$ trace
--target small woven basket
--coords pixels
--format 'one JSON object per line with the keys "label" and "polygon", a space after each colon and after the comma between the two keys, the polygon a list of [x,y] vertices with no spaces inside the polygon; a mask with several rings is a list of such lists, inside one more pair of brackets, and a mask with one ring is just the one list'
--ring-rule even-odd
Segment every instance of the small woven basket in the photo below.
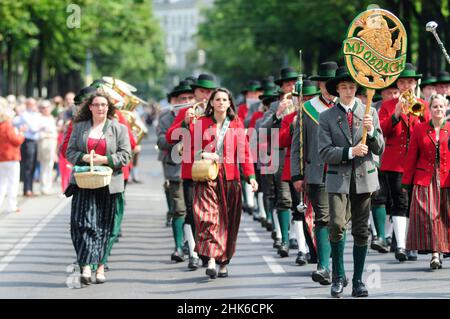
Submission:
{"label": "small woven basket", "polygon": [[107,167],[107,171],[94,171],[93,158],[95,152],[93,149],[90,153],[90,171],[86,172],[74,173],[74,178],[75,176],[76,183],[79,188],[88,189],[94,189],[101,188],[106,186],[110,183],[113,170],[109,167]]}

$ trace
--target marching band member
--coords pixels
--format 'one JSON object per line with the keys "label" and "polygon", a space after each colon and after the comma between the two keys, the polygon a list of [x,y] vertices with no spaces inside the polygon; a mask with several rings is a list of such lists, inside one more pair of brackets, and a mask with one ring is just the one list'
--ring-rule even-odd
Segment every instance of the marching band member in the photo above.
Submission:
{"label": "marching band member", "polygon": [[[157,144],[159,148],[163,153],[163,166],[165,179],[169,182],[168,189],[170,196],[170,210],[172,218],[171,224],[175,243],[175,249],[171,256],[171,260],[178,262],[184,261],[183,244],[183,231],[186,213],[186,209],[183,191],[183,185],[181,177],[181,164],[175,162],[172,157],[172,153],[175,145],[168,143],[166,139],[166,132],[173,123],[175,117],[174,112],[169,110],[161,114],[159,118],[157,130],[158,137]],[[177,104],[186,103],[194,103],[193,90],[187,81],[181,81],[179,85],[169,94],[176,99]],[[190,247],[195,245],[191,243]]]}
{"label": "marching band member", "polygon": [[[275,84],[271,85],[268,85],[261,95],[259,97],[261,103],[258,110],[254,112],[252,117],[249,122],[248,128],[252,134],[250,136],[250,142],[251,146],[257,145],[258,153],[268,155],[268,149],[267,136],[261,136],[261,131],[258,130],[260,121],[263,117],[265,112],[269,108],[270,104],[278,99],[278,93],[275,88]],[[262,227],[265,227],[269,231],[273,231],[273,210],[274,194],[268,184],[267,174],[261,174],[261,168],[264,164],[260,162],[260,158],[258,155],[255,166],[256,176],[259,187],[258,198],[258,207],[260,211],[260,220]]]}
{"label": "marching band member", "polygon": [[[353,81],[345,66],[337,69],[335,77],[326,82],[327,91],[334,96],[339,96],[339,102],[336,106],[321,113],[319,119],[318,148],[320,156],[327,165],[326,191],[328,192],[330,221],[329,225],[333,274],[331,290],[331,297],[342,297],[343,289],[347,284],[344,267],[344,250],[345,240],[344,235],[349,214],[352,222],[352,234],[354,239],[353,252],[353,261],[354,267],[352,297],[368,297],[368,292],[362,280],[365,260],[367,252],[368,232],[368,221],[370,213],[370,194],[379,188],[376,166],[371,154],[381,155],[385,146],[376,111],[372,108],[369,115],[365,115],[365,107],[360,101],[355,99],[357,84]],[[367,145],[361,143],[363,127],[367,128],[368,134]]]}
{"label": "marching band member", "polygon": [[[246,118],[251,105],[259,102],[258,96],[262,93],[262,88],[260,82],[255,80],[251,80],[241,92],[245,97],[245,101],[239,105],[237,109],[237,114],[243,125]],[[254,194],[251,188],[248,184],[244,182],[242,177],[242,189],[244,201],[243,202],[243,210],[247,212],[251,215],[255,213],[255,207],[256,209]],[[240,169],[242,176],[242,169]]]}
{"label": "marching band member", "polygon": [[449,252],[450,200],[450,156],[449,143],[450,123],[445,121],[445,112],[449,101],[441,94],[430,97],[430,105],[431,121],[418,124],[412,136],[406,159],[402,181],[402,187],[404,192],[413,185],[411,200],[409,227],[406,245],[408,249],[432,252],[430,264],[430,269],[439,269],[443,267],[439,254]]}
{"label": "marching band member", "polygon": [[[193,195],[192,166],[192,162],[185,161],[183,155],[181,166],[181,176],[183,180],[183,190],[186,209],[186,214],[184,228],[184,234],[189,244],[190,253],[188,267],[189,269],[194,270],[198,269],[199,265],[199,258],[193,247],[195,241],[194,237],[195,231],[195,226],[193,218]],[[195,111],[192,107],[181,109],[177,115],[171,127],[167,130],[166,137],[167,142],[171,144],[177,143],[181,140],[181,136],[176,134],[177,130],[188,129],[192,121],[196,116]],[[211,94],[216,87],[216,83],[214,81],[214,77],[208,74],[200,74],[195,83],[190,85],[194,92],[194,96],[197,103],[208,101]],[[191,149],[187,151],[186,147],[183,147],[183,152],[188,151],[193,151],[193,145],[191,145]],[[207,266],[207,260],[203,260],[203,264]],[[202,113],[204,110],[202,107]]]}
{"label": "marching band member", "polygon": [[131,148],[126,127],[113,119],[115,108],[107,96],[96,93],[87,100],[80,109],[75,119],[66,154],[68,161],[74,165],[85,165],[91,160],[86,151],[95,150],[94,165],[107,165],[113,169],[110,185],[96,189],[82,189],[77,186],[72,175],[70,191],[66,191],[67,196],[73,195],[71,215],[71,236],[77,256],[77,261],[82,269],[81,280],[83,284],[91,284],[91,266],[97,267],[96,278],[96,283],[104,283],[106,279],[104,273],[104,266],[112,245],[111,238],[116,222],[117,211],[123,209],[123,201],[124,183],[122,167],[127,165],[131,158]]}
{"label": "marching band member", "polygon": [[[386,183],[389,194],[393,202],[391,214],[393,222],[395,236],[397,243],[397,247],[395,253],[395,258],[401,262],[407,259],[416,261],[417,257],[413,254],[407,255],[405,250],[408,220],[409,198],[408,194],[401,191],[401,181],[410,137],[413,133],[416,125],[429,120],[429,114],[426,102],[418,98],[416,99],[425,105],[423,116],[418,117],[404,110],[405,106],[398,98],[382,103],[379,113],[380,123],[386,142],[386,148],[381,160],[381,170],[386,179]],[[406,63],[404,71],[399,76],[397,80],[397,86],[401,94],[409,90],[415,91],[418,78],[421,78],[421,74],[417,74],[414,67],[411,63]]]}
{"label": "marching band member", "polygon": [[[255,112],[258,112],[262,103],[260,97],[259,99],[260,94],[257,101],[252,103],[248,106],[248,111],[244,121],[244,125],[247,129],[248,128],[251,120]],[[263,94],[262,92],[270,90],[274,90],[276,89],[276,85],[274,82],[273,76],[268,76],[268,77],[262,80],[261,83],[261,94]]]}
{"label": "marching band member", "polygon": [[[241,121],[237,118],[234,111],[235,107],[230,92],[222,88],[218,88],[212,94],[208,102],[204,116],[199,118],[197,122],[191,126],[191,144],[194,144],[195,130],[199,129],[202,138],[200,151],[202,158],[215,160],[219,162],[219,174],[215,180],[194,183],[194,217],[197,231],[196,250],[200,255],[209,257],[208,266],[206,274],[212,278],[217,277],[216,262],[221,266],[218,272],[218,277],[228,277],[227,265],[234,254],[241,216],[242,208],[242,203],[240,177],[238,163],[238,158],[244,155],[244,161],[240,163],[247,181],[252,186],[253,192],[257,191],[258,185],[255,178],[252,160],[249,153],[249,146],[247,137],[244,133],[244,128]],[[196,151],[192,155],[193,161]],[[237,154],[243,150],[244,154]]]}
{"label": "marching band member", "polygon": [[[374,192],[371,197],[371,226],[372,230],[371,249],[375,250],[381,253],[385,253],[389,252],[389,246],[391,242],[393,227],[390,219],[386,219],[388,212],[390,217],[392,200],[388,191],[388,188],[384,174],[380,170],[380,160],[381,156],[373,155],[377,167],[380,189]],[[373,103],[372,107],[379,111],[382,103],[394,99],[398,99],[400,93],[395,82],[393,84],[381,90],[381,100],[377,102]]]}
{"label": "marching band member", "polygon": [[427,76],[420,84],[421,92],[425,101],[429,102],[431,96],[437,94],[436,85],[437,81],[436,77],[432,76]]}
{"label": "marching band member", "polygon": [[[274,186],[276,202],[275,207],[277,211],[274,215],[274,219],[278,218],[281,232],[281,244],[278,249],[278,254],[282,257],[289,257],[289,239],[290,209],[292,205],[292,201],[290,192],[289,183],[282,181],[281,177],[284,164],[285,150],[276,145],[271,147],[278,150],[271,155],[271,163],[275,170],[272,174],[274,175]],[[271,130],[280,128],[281,121],[284,113],[287,111],[288,107],[292,107],[292,100],[284,98],[285,95],[292,92],[299,75],[293,68],[288,67],[281,69],[280,76],[275,82],[281,89],[283,98],[278,101],[272,103],[269,109],[265,114],[261,123],[261,128],[265,128]],[[278,141],[271,141],[271,143],[278,143]],[[268,172],[261,171],[263,174]]]}
{"label": "marching band member", "polygon": [[[304,230],[305,222],[305,215],[297,210],[300,200],[299,194],[295,189],[291,181],[291,152],[292,138],[294,127],[294,123],[297,117],[297,110],[294,110],[293,112],[284,117],[281,123],[281,127],[279,137],[279,146],[286,148],[286,153],[282,175],[282,180],[289,183],[292,202],[292,206],[293,228],[298,245],[298,252],[296,262],[298,265],[302,266],[307,264],[307,256],[306,239]],[[302,90],[303,102],[310,100],[320,93],[312,82],[308,80],[304,80]],[[298,153],[295,153],[294,156],[298,156]]]}
{"label": "marching band member", "polygon": [[[449,72],[445,71],[440,71],[437,76],[436,87],[436,93],[442,95],[447,98],[446,99],[450,101],[450,76]],[[450,108],[448,107],[447,106],[446,116],[446,120],[450,122]]]}
{"label": "marching band member", "polygon": [[245,97],[245,102],[239,105],[238,104],[237,113],[239,118],[240,118],[242,122],[243,124],[247,116],[250,106],[255,103],[259,102],[258,96],[262,94],[262,87],[260,82],[255,80],[252,80],[248,82],[246,86],[241,92]]}
{"label": "marching band member", "polygon": [[294,127],[291,152],[291,176],[294,187],[298,192],[305,191],[314,209],[314,230],[318,255],[318,261],[317,270],[312,273],[312,280],[323,285],[331,284],[331,277],[329,267],[330,248],[328,227],[329,219],[328,196],[325,189],[325,166],[323,160],[319,157],[317,136],[319,128],[319,117],[322,112],[334,106],[335,97],[328,92],[326,86],[326,81],[333,78],[338,67],[336,62],[325,62],[320,64],[319,69],[319,74],[309,78],[316,81],[322,94],[303,104],[303,111],[303,141],[305,168],[304,175],[300,176],[300,160],[299,156],[300,146],[300,134],[298,121]]}

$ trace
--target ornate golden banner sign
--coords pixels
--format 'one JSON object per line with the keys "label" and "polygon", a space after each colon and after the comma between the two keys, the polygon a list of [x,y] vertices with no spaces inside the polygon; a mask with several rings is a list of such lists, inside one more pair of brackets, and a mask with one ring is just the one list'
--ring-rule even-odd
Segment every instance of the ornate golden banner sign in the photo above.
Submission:
{"label": "ornate golden banner sign", "polygon": [[370,9],[363,12],[356,17],[348,29],[347,36],[343,43],[343,50],[347,67],[354,80],[359,84],[367,88],[374,89],[381,89],[392,84],[403,70],[405,66],[407,41],[406,32],[402,23],[397,17],[388,11],[381,9]]}

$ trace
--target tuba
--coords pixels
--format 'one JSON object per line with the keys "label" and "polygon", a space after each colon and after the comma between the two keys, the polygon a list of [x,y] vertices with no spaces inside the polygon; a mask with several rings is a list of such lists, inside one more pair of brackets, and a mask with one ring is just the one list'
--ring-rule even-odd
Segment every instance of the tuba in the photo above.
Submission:
{"label": "tuba", "polygon": [[411,114],[418,117],[423,116],[425,108],[425,106],[422,102],[417,99],[412,89],[408,89],[408,90],[404,92],[399,96],[399,100],[403,105],[403,113],[407,115],[407,114]]}
{"label": "tuba", "polygon": [[104,76],[102,79],[106,84],[121,96],[124,102],[121,111],[126,118],[131,129],[136,137],[137,144],[139,144],[148,132],[148,130],[144,123],[141,122],[135,115],[134,111],[139,104],[147,105],[149,104],[133,94],[137,89],[133,86],[125,82],[115,78],[111,77]]}

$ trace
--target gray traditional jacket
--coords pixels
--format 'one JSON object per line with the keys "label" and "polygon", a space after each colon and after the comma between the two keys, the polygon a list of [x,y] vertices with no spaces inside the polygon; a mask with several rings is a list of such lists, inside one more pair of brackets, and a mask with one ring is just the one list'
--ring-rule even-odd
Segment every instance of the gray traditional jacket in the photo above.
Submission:
{"label": "gray traditional jacket", "polygon": [[[107,119],[103,130],[106,141],[106,155],[108,158],[108,166],[112,168],[113,172],[109,188],[110,194],[119,193],[124,191],[124,180],[122,172],[122,167],[126,166],[131,159],[131,149],[127,127],[121,124],[115,119],[111,120]],[[67,160],[74,165],[84,165],[88,164],[82,161],[82,157],[88,152],[87,147],[88,139],[90,131],[92,128],[92,123],[89,119],[89,121],[74,123],[66,154]],[[72,172],[71,180],[70,183],[74,184],[76,183]]]}
{"label": "gray traditional jacket", "polygon": [[356,193],[358,194],[374,192],[379,189],[378,172],[373,158],[373,154],[380,155],[384,152],[384,141],[376,110],[371,108],[370,113],[373,118],[374,132],[372,137],[367,136],[367,143],[369,150],[368,154],[363,157],[355,157],[349,161],[349,148],[357,145],[361,141],[363,128],[362,123],[365,111],[365,107],[360,100],[356,100],[353,110],[353,129],[351,134],[345,111],[339,104],[332,108],[321,113],[319,122],[318,147],[320,156],[324,162],[328,164],[326,183],[326,191],[329,193],[340,193],[349,194],[350,190],[351,175],[354,173],[356,182]]}

